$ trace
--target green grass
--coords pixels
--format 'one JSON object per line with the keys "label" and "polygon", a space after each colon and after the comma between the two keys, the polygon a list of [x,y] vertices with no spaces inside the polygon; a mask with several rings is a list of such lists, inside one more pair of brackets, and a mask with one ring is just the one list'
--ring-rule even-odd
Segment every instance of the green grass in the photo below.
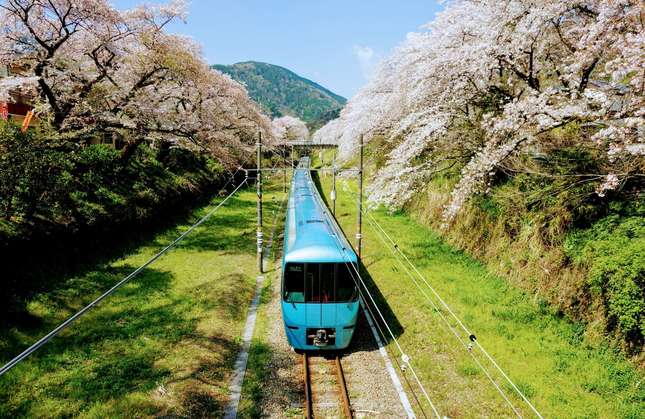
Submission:
{"label": "green grass", "polygon": [[[179,245],[25,361],[0,378],[0,417],[146,417],[164,415],[183,417],[218,416],[227,402],[229,375],[241,343],[241,335],[255,282],[255,191],[249,188],[238,193],[209,220],[186,237]],[[144,262],[189,226],[184,224],[171,227],[127,256],[61,281],[52,291],[35,296],[27,305],[32,320],[29,325],[17,325],[0,333],[0,361],[5,362]],[[270,214],[277,204],[276,196],[281,195],[281,185],[265,190],[265,215]],[[194,211],[194,221],[222,199],[217,197],[210,205]]]}
{"label": "green grass", "polygon": [[[545,417],[574,418],[638,418],[645,412],[645,393],[642,382],[643,375],[611,349],[589,347],[582,337],[584,326],[566,321],[541,300],[523,293],[489,271],[480,263],[444,243],[436,233],[402,213],[391,214],[379,209],[372,214],[412,260],[431,284],[477,337],[479,341],[497,361]],[[432,399],[438,406],[441,413],[451,417],[512,416],[512,412],[492,385],[452,334],[443,326],[437,313],[409,278],[388,249],[384,247],[368,224],[364,221],[363,262],[373,282],[373,290],[400,343],[410,357]],[[352,237],[356,228],[356,200],[353,181],[340,180],[338,186],[337,217],[347,235]],[[531,416],[527,407],[516,395],[511,395],[512,402],[527,417]],[[331,177],[321,177],[324,195],[329,195]],[[494,377],[509,394],[511,389],[496,373]],[[393,357],[400,357],[391,341],[388,348]],[[482,361],[481,355],[476,349],[472,352]]]}
{"label": "green grass", "polygon": [[635,202],[632,210],[623,215],[618,211],[594,223],[587,229],[574,230],[567,235],[564,245],[565,252],[576,264],[588,267],[589,271],[587,282],[592,293],[602,299],[610,323],[627,342],[642,344],[645,323],[645,203]]}
{"label": "green grass", "polygon": [[[266,269],[264,282],[259,306],[254,335],[249,352],[249,357],[238,412],[238,418],[260,418],[263,413],[261,409],[264,385],[270,376],[269,365],[274,355],[267,339],[269,335],[271,320],[267,314],[268,306],[273,302],[272,297],[274,282],[281,280],[277,274],[281,258],[282,240],[286,208],[286,200],[283,205],[278,205],[279,212],[270,215],[275,221],[275,225],[267,223],[267,229],[273,229],[274,236],[270,255]],[[269,236],[272,232],[267,230],[265,234]],[[284,195],[275,199],[281,200]]]}
{"label": "green grass", "polygon": [[269,363],[272,357],[272,352],[270,347],[266,340],[267,332],[268,334],[269,319],[266,315],[266,305],[271,301],[272,285],[273,281],[268,274],[264,284],[260,305],[260,312],[256,321],[256,327],[249,352],[249,357],[243,385],[242,394],[238,411],[238,417],[243,418],[258,418],[262,416],[261,405],[263,394],[263,386],[269,377]]}

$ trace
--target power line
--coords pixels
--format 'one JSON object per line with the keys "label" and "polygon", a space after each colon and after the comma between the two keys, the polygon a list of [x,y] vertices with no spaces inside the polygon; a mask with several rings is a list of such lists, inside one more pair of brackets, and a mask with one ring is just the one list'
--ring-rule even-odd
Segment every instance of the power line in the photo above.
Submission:
{"label": "power line", "polygon": [[[441,416],[422,383],[417,373],[412,366],[410,358],[405,352],[398,341],[384,316],[378,306],[369,289],[360,274],[356,266],[350,262],[346,253],[346,249],[341,247],[339,241],[333,241],[345,259],[344,263],[351,268],[349,271],[353,280],[356,284],[361,298],[365,301],[364,295],[359,284],[362,284],[374,307],[388,332],[400,353],[404,363],[411,372],[422,392],[425,398],[428,402],[434,413],[437,418],[441,419]],[[328,212],[325,205],[320,198],[319,194],[315,194],[317,200],[321,208],[327,213],[328,217],[332,218]],[[363,305],[367,306],[373,317],[376,318],[370,308],[367,302]],[[352,272],[352,268],[356,274],[356,277]]]}
{"label": "power line", "polygon": [[[461,344],[473,360],[484,373],[509,406],[518,417],[522,417],[520,413],[510,400],[503,390],[495,381],[488,371],[479,361],[474,355],[467,344],[452,326],[441,310],[430,297],[425,292],[409,270],[403,263],[400,258],[396,258],[396,260],[410,278],[415,285],[439,315],[446,325],[449,330]],[[368,218],[371,228],[376,232],[378,237],[387,245],[379,231],[374,226],[375,220]],[[392,253],[397,256],[396,250],[392,248]],[[366,209],[364,213],[370,217]],[[377,223],[378,227],[382,229],[382,227]]]}
{"label": "power line", "polygon": [[[425,284],[435,296],[441,304],[455,320],[468,336],[472,343],[478,347],[486,357],[502,375],[516,392],[520,396],[536,415],[538,418],[542,418],[541,414],[524,394],[503,370],[479,342],[476,337],[464,324],[422,274],[405,253],[403,253],[398,245],[380,225],[366,208],[364,212],[379,228],[385,237],[389,241],[393,248],[393,252],[398,253],[410,266],[417,275]],[[492,379],[488,373],[487,374],[497,389],[511,407],[516,414],[521,417],[520,413],[515,408],[502,390]],[[430,302],[429,297],[424,293]],[[460,337],[456,335],[459,340],[461,341]],[[441,314],[440,310],[437,311]]]}
{"label": "power line", "polygon": [[[73,315],[6,364],[0,370],[0,376],[1,376],[36,351],[69,326],[76,320],[137,275],[171,249],[180,241],[191,232],[206,221],[246,183],[248,178],[245,178],[228,196],[213,209],[174,240],[142,265],[114,285],[114,286]],[[235,176],[236,172],[225,186],[227,186]]]}
{"label": "power line", "polygon": [[[362,298],[372,317],[376,318],[371,309],[369,304],[366,300],[360,286],[362,284],[365,291],[369,297],[375,310],[376,310],[384,325],[400,353],[404,363],[410,370],[422,392],[432,409],[437,418],[441,418],[441,417],[436,407],[432,401],[423,384],[422,384],[418,375],[412,366],[410,357],[405,352],[395,336],[381,311],[363,279],[362,278],[356,266],[350,262],[345,261],[345,264],[350,266],[351,268],[349,272],[357,286]],[[346,258],[345,248],[340,251]],[[352,269],[356,272],[356,278],[351,270]],[[359,281],[356,280],[357,277]]]}
{"label": "power line", "polygon": [[[368,216],[368,221],[375,223],[393,247],[393,253],[401,256],[410,266],[417,275],[432,292],[441,304],[456,321],[459,325],[467,334],[473,345],[480,349],[485,356],[501,374],[516,392],[532,410],[538,418],[542,419],[542,416],[536,408],[504,371],[502,369],[493,358],[478,341],[475,335],[468,329],[420,272],[416,266],[411,261],[400,249],[398,245],[394,241],[374,218],[365,206],[363,209],[363,213]],[[465,343],[453,328],[431,298],[421,289],[420,285],[416,282],[408,269],[404,268],[417,287],[440,315],[450,330],[468,351],[472,358],[481,369],[516,415],[521,418],[520,413],[510,400],[501,387],[497,384],[488,371],[476,358],[469,349],[471,346]],[[346,189],[354,195],[358,195],[350,190]],[[381,236],[378,237],[383,240]]]}

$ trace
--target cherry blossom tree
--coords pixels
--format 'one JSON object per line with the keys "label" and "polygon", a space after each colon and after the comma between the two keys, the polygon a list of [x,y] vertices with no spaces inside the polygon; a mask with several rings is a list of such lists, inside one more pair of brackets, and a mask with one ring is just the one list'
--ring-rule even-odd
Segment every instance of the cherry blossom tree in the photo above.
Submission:
{"label": "cherry blossom tree", "polygon": [[363,133],[367,139],[385,135],[389,152],[385,164],[375,176],[370,188],[370,199],[395,207],[403,205],[431,174],[454,167],[462,167],[461,177],[445,210],[445,221],[449,223],[472,194],[485,191],[500,168],[522,171],[518,156],[538,153],[556,147],[557,131],[575,127],[580,146],[604,150],[606,160],[598,164],[602,169],[585,180],[598,182],[598,196],[617,188],[645,171],[645,132],[643,91],[645,84],[645,33],[642,2],[630,0],[577,0],[532,2],[524,0],[459,0],[447,3],[446,8],[421,32],[413,33],[381,63],[370,82],[350,101],[338,118],[319,130],[313,137],[319,141],[338,141],[341,157],[349,157],[356,149],[358,136]]}
{"label": "cherry blossom tree", "polygon": [[299,140],[309,140],[309,131],[305,123],[297,117],[287,116],[277,118],[272,121],[272,132],[277,141],[281,142]]}
{"label": "cherry blossom tree", "polygon": [[244,87],[227,76],[211,70],[202,58],[199,46],[185,37],[166,33],[164,29],[171,21],[186,19],[185,2],[178,1],[156,6],[141,6],[131,10],[117,11],[105,0],[8,0],[0,5],[0,63],[26,69],[24,76],[5,79],[0,84],[0,96],[7,96],[10,89],[32,89],[40,99],[36,106],[41,118],[48,120],[58,133],[68,139],[82,141],[93,137],[118,136],[127,142],[123,154],[126,158],[141,141],[170,142],[209,151],[223,162],[233,163],[246,144],[252,144],[259,130],[271,139],[270,122],[248,97]]}

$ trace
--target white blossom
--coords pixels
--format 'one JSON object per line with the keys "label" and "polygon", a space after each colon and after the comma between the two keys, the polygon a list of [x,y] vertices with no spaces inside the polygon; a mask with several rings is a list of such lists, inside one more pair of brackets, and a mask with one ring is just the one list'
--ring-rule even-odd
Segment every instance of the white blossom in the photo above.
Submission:
{"label": "white blossom", "polygon": [[171,21],[186,19],[186,1],[178,0],[166,4],[146,5],[123,11],[116,10],[107,0],[6,0],[0,6],[0,63],[20,70],[24,77],[3,79],[0,85],[0,95],[7,96],[9,90],[21,88],[37,90],[35,107],[39,110],[41,119],[48,120],[63,136],[81,138],[89,135],[110,133],[123,136],[125,141],[167,141],[208,151],[222,162],[233,165],[248,145],[254,143],[259,131],[272,142],[270,121],[249,98],[245,88],[222,73],[211,70],[202,57],[200,46],[188,38],[166,32],[165,28]]}
{"label": "white blossom", "polygon": [[272,133],[277,142],[281,142],[297,140],[301,141],[309,139],[309,131],[305,123],[298,118],[287,115],[282,117],[276,118],[272,121],[271,125]]}
{"label": "white blossom", "polygon": [[[641,158],[644,140],[645,30],[642,19],[643,4],[634,0],[549,0],[538,2],[523,0],[454,0],[419,32],[413,33],[380,64],[368,84],[350,100],[339,116],[315,133],[314,139],[338,143],[341,158],[347,159],[356,151],[358,137],[363,134],[368,141],[377,135],[384,137],[389,151],[385,165],[375,174],[369,199],[392,206],[402,206],[433,172],[447,166],[450,160],[463,164],[461,175],[444,213],[444,221],[449,224],[471,195],[487,189],[489,173],[516,153],[549,140],[549,132],[570,124],[597,128],[592,135],[580,134],[580,140],[604,147],[612,164],[620,164],[623,158]],[[469,126],[473,136],[454,136],[459,126]]]}

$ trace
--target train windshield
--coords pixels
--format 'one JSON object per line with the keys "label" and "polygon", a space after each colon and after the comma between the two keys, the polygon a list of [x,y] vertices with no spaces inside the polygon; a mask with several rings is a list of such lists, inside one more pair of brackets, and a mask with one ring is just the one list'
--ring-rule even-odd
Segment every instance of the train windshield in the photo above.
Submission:
{"label": "train windshield", "polygon": [[288,263],[285,268],[283,295],[284,301],[296,303],[335,303],[355,301],[358,293],[352,275],[353,268],[347,263]]}

